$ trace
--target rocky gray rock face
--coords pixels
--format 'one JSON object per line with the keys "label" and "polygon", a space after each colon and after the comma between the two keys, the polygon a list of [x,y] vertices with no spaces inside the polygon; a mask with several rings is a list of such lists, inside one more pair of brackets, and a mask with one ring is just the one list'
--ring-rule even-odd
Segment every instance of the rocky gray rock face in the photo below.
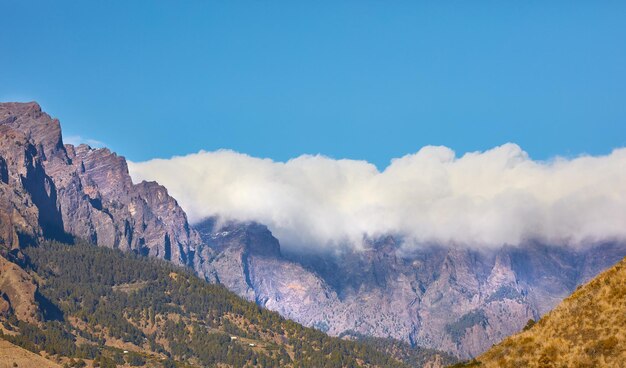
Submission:
{"label": "rocky gray rock face", "polygon": [[[20,243],[43,236],[42,225],[50,222],[49,230],[59,226],[53,220],[56,213],[54,206],[54,201],[50,197],[51,179],[45,174],[37,148],[24,132],[15,129],[9,124],[15,124],[17,119],[0,108],[0,242],[0,246],[13,249],[18,248]],[[51,213],[43,213],[39,209],[38,204],[41,208],[52,209]]]}
{"label": "rocky gray rock face", "polygon": [[135,251],[144,254],[166,259],[182,265],[191,265],[197,248],[201,243],[200,236],[189,227],[185,213],[163,187],[153,182],[132,183],[125,159],[106,149],[93,149],[85,145],[75,146],[63,144],[59,121],[42,112],[37,103],[1,103],[0,108],[0,194],[0,216],[2,220],[0,240],[7,247],[17,247],[21,241],[43,237],[66,241],[74,237],[82,238],[95,244]]}
{"label": "rocky gray rock face", "polygon": [[234,223],[218,224],[216,219],[208,219],[196,227],[203,242],[208,246],[203,247],[195,265],[196,271],[210,281],[222,283],[239,295],[251,301],[256,300],[251,278],[251,259],[271,259],[280,258],[280,251],[278,240],[274,238],[265,226],[253,223]]}
{"label": "rocky gray rock face", "polygon": [[357,251],[347,248],[340,254],[281,254],[277,241],[266,227],[256,224],[231,222],[224,226],[211,219],[195,225],[204,240],[212,249],[214,258],[202,265],[196,265],[198,271],[210,280],[220,282],[243,297],[306,325],[315,327],[332,335],[369,335],[399,339],[421,346],[447,351],[463,357],[475,356],[509,335],[522,329],[529,319],[537,319],[552,308],[579,285],[626,255],[626,245],[606,244],[582,250],[531,243],[518,247],[506,247],[491,251],[481,251],[440,247],[427,247],[410,251],[404,250],[396,238],[389,236],[367,241],[365,250]]}

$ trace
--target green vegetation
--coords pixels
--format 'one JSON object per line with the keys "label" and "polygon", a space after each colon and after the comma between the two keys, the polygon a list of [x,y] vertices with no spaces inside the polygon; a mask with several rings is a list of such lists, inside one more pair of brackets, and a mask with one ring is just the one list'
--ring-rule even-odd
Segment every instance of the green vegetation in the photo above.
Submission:
{"label": "green vegetation", "polygon": [[488,303],[492,301],[496,301],[506,299],[521,301],[523,300],[522,296],[515,288],[508,286],[501,286],[491,295],[487,298],[486,302]]}
{"label": "green vegetation", "polygon": [[474,359],[466,362],[461,362],[450,366],[447,368],[469,368],[480,367],[481,365],[482,364]]}
{"label": "green vegetation", "polygon": [[354,331],[347,331],[339,336],[348,336],[365,345],[392,356],[404,362],[412,367],[421,367],[436,357],[440,364],[444,366],[458,362],[457,358],[447,353],[431,349],[419,347],[414,347],[404,342],[398,340],[387,338],[381,338],[364,335]]}
{"label": "green vegetation", "polygon": [[189,270],[177,267],[167,262],[110,249],[81,244],[71,246],[55,243],[48,243],[24,250],[27,260],[24,266],[38,281],[42,299],[55,302],[39,303],[44,315],[52,317],[37,327],[11,317],[5,324],[19,334],[2,337],[35,353],[44,350],[49,354],[73,358],[76,365],[82,359],[93,360],[94,366],[111,367],[125,362],[131,366],[158,365],[166,367],[185,366],[275,367],[280,366],[305,367],[357,367],[361,366],[404,367],[403,363],[371,345],[329,337],[320,331],[304,327],[238,297],[221,286],[209,284],[195,276]]}
{"label": "green vegetation", "polygon": [[536,323],[537,322],[533,319],[529,319],[527,322],[527,323],[523,329],[523,331],[526,331],[532,328]]}
{"label": "green vegetation", "polygon": [[450,324],[446,325],[446,331],[451,337],[454,342],[459,343],[465,334],[467,329],[472,327],[476,325],[480,325],[485,327],[488,322],[483,310],[469,312],[464,315],[455,322]]}

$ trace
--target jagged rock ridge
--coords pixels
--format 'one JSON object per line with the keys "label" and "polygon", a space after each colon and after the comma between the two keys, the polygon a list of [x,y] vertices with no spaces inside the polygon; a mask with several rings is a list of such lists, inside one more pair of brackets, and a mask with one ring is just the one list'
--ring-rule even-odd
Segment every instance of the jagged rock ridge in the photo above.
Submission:
{"label": "jagged rock ridge", "polygon": [[609,243],[582,249],[531,243],[518,247],[506,247],[493,251],[481,251],[459,248],[427,247],[410,251],[402,249],[401,242],[391,236],[370,240],[366,250],[358,251],[347,248],[340,255],[318,254],[282,254],[277,248],[277,241],[268,229],[257,224],[229,222],[222,226],[213,218],[195,225],[204,241],[215,251],[215,258],[195,267],[206,279],[220,282],[243,297],[308,326],[313,326],[332,335],[366,335],[395,338],[420,346],[448,351],[463,357],[476,356],[504,338],[522,329],[529,319],[536,319],[549,311],[580,284],[616,262],[626,254],[626,248],[623,244]]}
{"label": "jagged rock ridge", "polygon": [[177,264],[192,265],[196,249],[201,243],[199,236],[189,226],[185,213],[163,187],[153,182],[132,183],[125,159],[106,149],[93,149],[85,145],[75,146],[63,144],[59,121],[42,112],[37,103],[1,103],[0,108],[0,166],[0,215],[2,220],[0,242],[11,248],[16,248],[20,243],[43,237],[65,241],[78,237],[99,245],[115,247],[170,260]]}

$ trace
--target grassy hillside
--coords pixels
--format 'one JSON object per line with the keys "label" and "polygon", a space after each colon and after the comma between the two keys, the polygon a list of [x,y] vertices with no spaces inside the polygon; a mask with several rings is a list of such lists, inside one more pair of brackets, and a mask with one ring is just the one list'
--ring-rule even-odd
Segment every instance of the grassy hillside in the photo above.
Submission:
{"label": "grassy hillside", "polygon": [[525,331],[509,338],[494,347],[466,366],[497,367],[624,367],[626,363],[626,258],[613,267],[578,289],[555,309]]}
{"label": "grassy hillside", "polygon": [[16,367],[23,368],[60,368],[61,366],[43,357],[11,343],[5,340],[0,339],[0,368],[12,368]]}
{"label": "grassy hillside", "polygon": [[22,265],[39,284],[38,304],[43,315],[39,323],[27,323],[11,315],[3,321],[4,339],[34,352],[44,351],[58,361],[76,366],[89,365],[108,367],[116,364],[179,367],[195,366],[270,367],[284,366],[299,367],[406,367],[403,362],[365,344],[330,337],[316,330],[304,327],[244,300],[220,286],[208,284],[188,271],[165,262],[105,248],[83,245],[67,245],[48,243],[38,247],[24,249],[26,259]]}

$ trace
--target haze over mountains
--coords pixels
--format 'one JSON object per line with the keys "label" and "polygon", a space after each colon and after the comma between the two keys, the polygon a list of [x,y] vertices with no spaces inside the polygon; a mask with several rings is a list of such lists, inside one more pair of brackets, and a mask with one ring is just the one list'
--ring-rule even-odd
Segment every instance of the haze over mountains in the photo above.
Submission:
{"label": "haze over mountains", "polygon": [[[480,154],[470,154],[456,160],[449,149],[432,147],[398,160],[381,173],[367,163],[306,156],[284,163],[260,160],[225,151],[130,165],[135,181],[131,179],[125,159],[107,150],[63,144],[59,122],[45,114],[36,103],[0,103],[0,244],[14,250],[42,238],[62,240],[77,237],[101,245],[161,258],[192,269],[205,280],[222,284],[239,295],[284,316],[333,335],[393,337],[416,345],[441,349],[463,357],[475,356],[524,326],[528,320],[545,314],[580,284],[626,256],[625,212],[626,150],[615,150],[611,155],[541,163],[530,160],[517,146],[508,145]],[[191,226],[183,208],[191,213],[195,223]],[[157,178],[159,183],[142,181],[138,178]]]}

